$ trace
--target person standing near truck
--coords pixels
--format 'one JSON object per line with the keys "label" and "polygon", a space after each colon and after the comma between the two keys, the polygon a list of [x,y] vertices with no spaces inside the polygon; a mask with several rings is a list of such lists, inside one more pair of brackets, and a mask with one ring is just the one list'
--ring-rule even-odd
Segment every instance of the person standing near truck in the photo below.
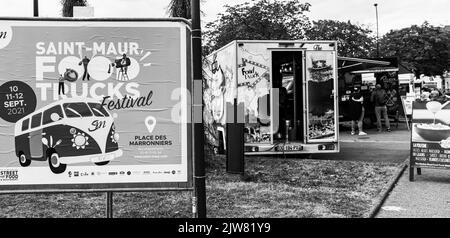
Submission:
{"label": "person standing near truck", "polygon": [[364,110],[365,110],[363,105],[364,101],[364,98],[361,92],[360,88],[355,87],[354,90],[353,95],[352,93],[350,101],[351,109],[351,135],[355,135],[356,134],[355,129],[355,124],[357,124],[358,130],[358,135],[360,136],[364,136],[368,134],[364,132],[362,128],[363,128]]}
{"label": "person standing near truck", "polygon": [[389,132],[391,131],[388,117],[386,104],[387,98],[388,95],[384,89],[382,89],[380,84],[377,84],[374,91],[372,93],[371,98],[371,102],[374,103],[375,107],[375,113],[377,120],[377,127],[379,132],[383,131],[382,130],[381,118],[381,114],[383,114],[383,117],[385,121],[386,130]]}

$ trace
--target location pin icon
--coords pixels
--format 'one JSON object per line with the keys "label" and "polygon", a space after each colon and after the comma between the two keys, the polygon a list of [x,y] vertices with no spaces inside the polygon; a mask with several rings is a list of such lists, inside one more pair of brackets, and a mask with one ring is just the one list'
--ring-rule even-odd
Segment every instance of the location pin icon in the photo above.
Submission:
{"label": "location pin icon", "polygon": [[152,116],[147,116],[145,120],[145,124],[150,134],[151,133],[154,129],[156,125],[156,118]]}

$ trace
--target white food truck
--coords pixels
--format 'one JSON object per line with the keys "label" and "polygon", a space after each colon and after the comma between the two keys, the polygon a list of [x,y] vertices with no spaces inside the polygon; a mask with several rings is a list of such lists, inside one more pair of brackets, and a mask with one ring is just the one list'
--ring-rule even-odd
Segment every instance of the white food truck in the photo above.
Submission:
{"label": "white food truck", "polygon": [[[204,90],[203,96],[204,106],[203,116],[207,141],[216,148],[218,153],[223,153],[227,148],[227,133],[226,127],[235,121],[229,119],[238,118],[236,122],[244,124],[243,142],[245,155],[272,154],[296,154],[335,153],[339,152],[338,128],[337,61],[337,43],[333,41],[324,41],[238,40],[230,43],[204,58],[203,62]],[[238,108],[236,112],[239,116],[229,115],[235,113],[229,109]]]}

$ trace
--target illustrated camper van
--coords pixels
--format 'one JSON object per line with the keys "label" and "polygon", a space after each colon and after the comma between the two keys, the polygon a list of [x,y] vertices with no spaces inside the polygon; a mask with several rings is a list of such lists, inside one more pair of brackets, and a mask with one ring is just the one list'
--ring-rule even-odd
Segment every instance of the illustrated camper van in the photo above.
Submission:
{"label": "illustrated camper van", "polygon": [[106,110],[97,100],[82,98],[68,98],[50,104],[28,115],[16,122],[15,127],[15,151],[21,166],[26,167],[30,165],[32,160],[39,161],[48,161],[52,173],[59,174],[65,171],[68,164],[91,162],[97,165],[105,165],[115,158],[122,156],[122,151],[118,146],[119,135],[116,130],[113,117]]}

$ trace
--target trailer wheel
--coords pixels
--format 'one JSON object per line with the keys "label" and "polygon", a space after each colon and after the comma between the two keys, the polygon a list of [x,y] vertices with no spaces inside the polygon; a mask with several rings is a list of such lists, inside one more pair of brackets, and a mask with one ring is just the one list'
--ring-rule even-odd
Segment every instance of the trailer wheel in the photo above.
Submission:
{"label": "trailer wheel", "polygon": [[96,165],[101,166],[108,164],[110,161],[105,161],[103,162],[99,162],[95,163]]}
{"label": "trailer wheel", "polygon": [[22,152],[20,152],[19,157],[19,162],[22,167],[26,167],[30,165],[31,164],[31,160],[27,159],[25,154]]}
{"label": "trailer wheel", "polygon": [[59,156],[57,152],[51,152],[49,156],[48,157],[49,166],[52,172],[56,174],[58,174],[63,173],[66,169],[67,165],[65,164],[60,163]]}

